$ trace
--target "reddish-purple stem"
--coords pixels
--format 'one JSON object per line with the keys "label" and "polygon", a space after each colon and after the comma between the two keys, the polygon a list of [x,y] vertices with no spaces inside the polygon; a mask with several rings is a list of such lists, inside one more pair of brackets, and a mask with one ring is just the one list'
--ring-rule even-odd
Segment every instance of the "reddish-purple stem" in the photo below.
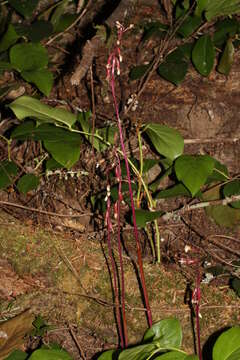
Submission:
{"label": "reddish-purple stem", "polygon": [[[131,203],[132,215],[134,230],[134,234],[136,242],[137,251],[138,263],[140,274],[141,283],[147,314],[148,323],[151,328],[152,324],[152,316],[148,296],[145,279],[143,268],[143,265],[140,245],[137,228],[135,210],[131,181],[129,166],[126,152],[123,138],[123,134],[121,124],[116,97],[115,90],[115,82],[114,71],[112,71],[111,82],[111,88],[114,104],[114,105],[118,126],[121,146],[125,163],[127,175],[128,184]],[[114,63],[113,65],[115,65],[115,61]]]}
{"label": "reddish-purple stem", "polygon": [[119,334],[120,338],[120,342],[121,348],[124,348],[124,338],[122,330],[121,320],[121,316],[119,302],[119,294],[117,280],[117,274],[116,265],[113,256],[111,244],[111,236],[112,226],[110,216],[110,210],[111,206],[110,195],[109,197],[107,193],[107,210],[106,214],[107,228],[107,237],[108,249],[111,262],[113,277],[113,288],[116,307],[116,317]]}
{"label": "reddish-purple stem", "polygon": [[118,164],[116,170],[117,175],[119,183],[118,193],[117,210],[118,235],[118,245],[119,257],[120,267],[121,287],[121,295],[122,315],[123,331],[124,335],[125,347],[129,346],[128,345],[128,339],[127,326],[125,308],[125,288],[124,275],[123,262],[122,253],[121,238],[120,217],[120,211],[121,201],[123,200],[122,193],[122,184],[121,169],[119,157],[116,155],[117,156]]}
{"label": "reddish-purple stem", "polygon": [[197,272],[197,276],[196,287],[195,292],[196,290],[196,308],[195,306],[196,312],[196,328],[197,338],[198,352],[199,360],[202,360],[201,342],[200,337],[200,306],[201,292],[200,287],[201,277],[199,269],[199,267],[198,266]]}

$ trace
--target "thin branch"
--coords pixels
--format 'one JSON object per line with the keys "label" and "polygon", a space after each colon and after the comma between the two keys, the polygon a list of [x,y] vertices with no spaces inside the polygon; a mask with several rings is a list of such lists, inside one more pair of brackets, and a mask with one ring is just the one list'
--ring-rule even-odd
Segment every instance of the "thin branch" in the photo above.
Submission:
{"label": "thin branch", "polygon": [[213,234],[212,236],[208,236],[206,239],[213,244],[221,249],[225,250],[225,251],[230,253],[234,255],[236,255],[240,257],[240,252],[235,249],[230,248],[230,247],[220,243],[220,242],[217,241],[211,238],[213,238]]}
{"label": "thin branch", "polygon": [[71,326],[69,324],[69,331],[73,339],[79,350],[81,356],[83,360],[87,360],[87,359],[80,344],[76,335]]}
{"label": "thin branch", "polygon": [[199,209],[205,208],[211,206],[216,206],[220,205],[225,206],[230,204],[236,201],[240,201],[240,195],[233,195],[233,196],[222,199],[207,201],[200,202],[190,205],[186,205],[181,208],[174,211],[168,212],[164,214],[161,218],[165,221],[167,221],[173,217],[182,215],[183,213]]}
{"label": "thin branch", "polygon": [[96,109],[95,104],[95,96],[94,89],[93,74],[92,65],[91,63],[90,70],[90,75],[91,91],[92,109],[92,132],[91,143],[93,149],[94,136],[95,130]]}
{"label": "thin branch", "polygon": [[61,214],[38,209],[25,206],[18,204],[5,201],[0,201],[0,205],[2,205],[14,207],[26,210],[28,211],[40,213],[46,215],[58,217],[61,217],[76,218],[91,215],[93,215],[93,213],[86,213],[74,215],[66,214]]}
{"label": "thin branch", "polygon": [[219,143],[223,142],[228,143],[235,143],[239,141],[240,141],[240,137],[230,138],[224,138],[219,137],[215,138],[210,138],[202,139],[198,138],[194,139],[184,139],[184,144],[197,144],[214,143]]}
{"label": "thin branch", "polygon": [[210,235],[210,238],[212,236],[220,238],[224,238],[235,242],[240,243],[240,240],[235,238],[231,236],[225,235],[219,234],[221,235]]}
{"label": "thin branch", "polygon": [[45,45],[48,46],[54,41],[64,34],[65,33],[71,30],[82,18],[86,13],[87,11],[87,9],[84,9],[82,12],[72,24],[66,29],[64,31],[57,34],[50,39],[49,39]]}

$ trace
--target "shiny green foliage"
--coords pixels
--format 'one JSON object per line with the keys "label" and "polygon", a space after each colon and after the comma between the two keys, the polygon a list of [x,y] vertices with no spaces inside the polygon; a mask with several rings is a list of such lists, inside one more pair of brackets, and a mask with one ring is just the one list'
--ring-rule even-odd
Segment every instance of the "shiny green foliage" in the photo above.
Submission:
{"label": "shiny green foliage", "polygon": [[163,63],[159,65],[158,69],[158,73],[160,76],[176,85],[179,85],[184,79],[187,73],[188,67],[188,62],[180,48],[179,48],[174,51],[168,55]]}
{"label": "shiny green foliage", "polygon": [[38,140],[42,140],[45,147],[56,161],[65,167],[69,169],[78,161],[80,154],[81,149],[82,137],[78,134],[71,132],[66,129],[58,127],[57,128],[51,124],[43,124],[39,126],[35,126],[35,123],[32,121],[27,121],[20,125],[14,130],[12,134],[12,138],[25,140],[26,139]]}
{"label": "shiny green foliage", "polygon": [[213,43],[210,36],[208,35],[202,35],[197,41],[193,49],[192,54],[192,59],[193,63],[200,74],[204,76],[208,76],[212,70],[213,68],[215,56],[215,51]]}
{"label": "shiny green foliage", "polygon": [[18,168],[15,163],[5,160],[1,162],[0,163],[0,189],[3,189],[11,185],[18,172]]}
{"label": "shiny green foliage", "polygon": [[195,156],[187,155],[183,155],[177,159],[175,163],[175,170],[178,180],[182,182],[189,191],[191,192],[192,196],[196,195],[200,189],[202,185],[204,185],[208,177],[212,174],[214,167],[214,159],[209,156],[205,155],[199,155]]}
{"label": "shiny green foliage", "polygon": [[24,194],[32,190],[34,190],[38,187],[39,183],[39,178],[32,174],[27,174],[23,176],[22,176],[18,182],[17,187],[20,192]]}
{"label": "shiny green foliage", "polygon": [[240,355],[240,327],[233,327],[220,335],[215,344],[213,350],[213,360],[235,360],[239,359]]}
{"label": "shiny green foliage", "polygon": [[22,96],[12,102],[9,106],[14,113],[18,119],[22,120],[26,118],[32,118],[38,121],[38,123],[53,123],[57,125],[65,125],[71,128],[77,120],[77,116],[64,109],[51,107],[42,103],[42,102],[32,97],[26,96]]}
{"label": "shiny green foliage", "polygon": [[197,0],[197,4],[196,13],[200,14],[204,13],[205,17],[206,17],[207,21],[210,21],[217,17],[222,16],[227,16],[235,14],[240,13],[240,1],[238,0]]}
{"label": "shiny green foliage", "polygon": [[[157,360],[197,360],[199,359],[197,355],[189,355],[180,349],[182,338],[182,332],[180,324],[178,320],[173,318],[170,318],[159,321],[146,331],[146,332],[141,343],[136,346],[134,346],[120,352],[115,350],[110,350],[103,353],[98,357],[98,360],[145,360],[153,358]],[[240,327],[233,327],[223,332],[217,339],[212,349],[212,360],[238,360],[240,352]]]}
{"label": "shiny green foliage", "polygon": [[157,152],[162,155],[171,160],[173,160],[182,154],[184,146],[184,142],[179,132],[174,129],[168,127],[164,125],[150,123],[142,130],[146,133]]}
{"label": "shiny green foliage", "polygon": [[48,56],[47,51],[41,44],[27,43],[25,44],[18,44],[13,46],[10,51],[10,61],[12,65],[16,70],[20,72],[22,77],[27,81],[35,84],[39,89],[42,92],[47,96],[49,95],[53,84],[53,76],[51,72],[46,68],[48,63]]}

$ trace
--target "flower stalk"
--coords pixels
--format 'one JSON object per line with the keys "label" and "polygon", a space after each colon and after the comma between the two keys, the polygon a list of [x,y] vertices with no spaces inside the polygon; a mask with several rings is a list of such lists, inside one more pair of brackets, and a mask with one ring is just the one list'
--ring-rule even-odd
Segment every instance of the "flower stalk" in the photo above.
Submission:
{"label": "flower stalk", "polygon": [[126,168],[128,185],[131,204],[133,223],[134,231],[134,235],[136,242],[137,253],[138,263],[140,275],[141,284],[143,292],[144,300],[147,311],[147,317],[149,326],[152,326],[152,316],[148,296],[145,279],[143,268],[143,264],[140,244],[137,226],[136,221],[135,209],[133,195],[129,165],[125,147],[124,142],[122,126],[117,103],[115,88],[115,72],[117,72],[117,75],[120,75],[120,65],[122,58],[120,50],[120,46],[123,33],[133,26],[128,27],[130,28],[125,28],[118,22],[116,23],[117,29],[117,44],[110,55],[108,59],[107,66],[107,79],[110,85],[117,122],[121,147]]}
{"label": "flower stalk", "polygon": [[113,291],[115,303],[116,306],[115,309],[116,318],[118,331],[120,339],[120,344],[121,348],[124,348],[124,336],[122,331],[121,318],[119,299],[119,293],[117,279],[117,273],[116,264],[114,259],[113,254],[111,243],[111,233],[113,229],[112,227],[111,216],[111,202],[110,195],[111,197],[110,185],[107,185],[107,193],[106,197],[107,207],[105,221],[106,219],[107,229],[107,238],[108,250],[111,263],[113,278]]}

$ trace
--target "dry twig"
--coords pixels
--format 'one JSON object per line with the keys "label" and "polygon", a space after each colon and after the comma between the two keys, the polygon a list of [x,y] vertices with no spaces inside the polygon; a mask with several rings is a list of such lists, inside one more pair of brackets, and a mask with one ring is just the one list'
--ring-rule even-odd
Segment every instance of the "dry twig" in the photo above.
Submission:
{"label": "dry twig", "polygon": [[18,204],[5,201],[0,201],[0,205],[2,205],[14,207],[22,209],[33,212],[35,212],[50,216],[61,217],[76,218],[90,215],[94,215],[92,213],[74,214],[76,215],[66,214],[62,214],[51,212],[46,211],[44,210],[33,208]]}

